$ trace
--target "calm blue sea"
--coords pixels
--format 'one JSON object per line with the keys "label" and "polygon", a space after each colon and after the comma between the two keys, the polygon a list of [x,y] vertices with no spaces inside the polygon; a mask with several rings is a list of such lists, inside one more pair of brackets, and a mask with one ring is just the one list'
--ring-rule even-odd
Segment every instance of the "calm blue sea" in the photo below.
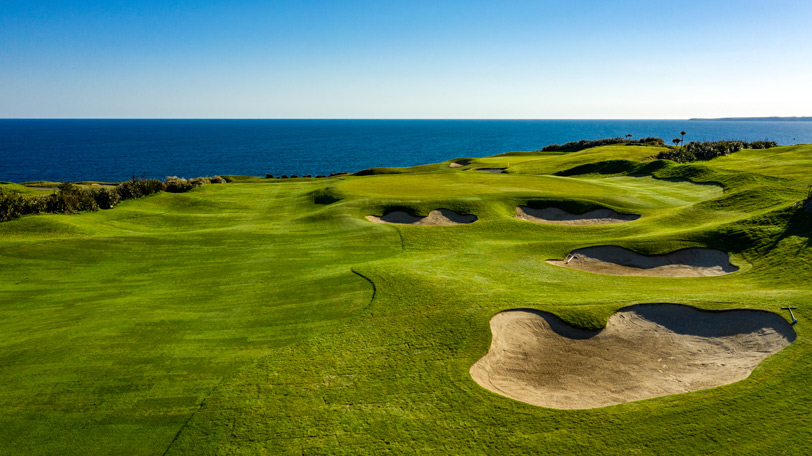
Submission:
{"label": "calm blue sea", "polygon": [[34,180],[73,181],[85,180],[120,181],[135,176],[163,178],[167,176],[192,177],[225,174],[262,175],[271,174],[328,174],[332,172],[351,172],[375,166],[407,166],[436,162],[463,156],[478,157],[519,150],[537,150],[548,144],[579,140],[632,135],[637,137],[657,136],[669,141],[687,130],[686,141],[734,139],[775,141],[781,144],[812,143],[812,122],[747,121],[627,120],[30,120],[0,119],[0,180],[18,182]]}

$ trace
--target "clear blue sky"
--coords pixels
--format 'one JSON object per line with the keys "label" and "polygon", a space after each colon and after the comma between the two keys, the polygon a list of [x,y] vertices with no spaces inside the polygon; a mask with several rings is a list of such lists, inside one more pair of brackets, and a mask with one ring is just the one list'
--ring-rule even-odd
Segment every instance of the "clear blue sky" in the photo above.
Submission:
{"label": "clear blue sky", "polygon": [[0,0],[0,117],[231,118],[671,118],[731,116],[812,115],[812,1],[692,1],[623,0],[611,1],[384,1],[74,1]]}

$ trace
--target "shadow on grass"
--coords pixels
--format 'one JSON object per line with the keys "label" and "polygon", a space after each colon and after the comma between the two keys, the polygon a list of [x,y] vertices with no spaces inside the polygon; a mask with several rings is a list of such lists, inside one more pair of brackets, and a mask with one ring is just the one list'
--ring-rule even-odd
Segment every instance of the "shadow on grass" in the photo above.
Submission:
{"label": "shadow on grass", "polygon": [[812,214],[807,213],[801,205],[791,215],[784,226],[780,235],[776,237],[774,241],[770,246],[772,248],[776,247],[783,239],[793,236],[801,238],[806,238],[806,240],[797,251],[800,252],[808,248],[812,245]]}

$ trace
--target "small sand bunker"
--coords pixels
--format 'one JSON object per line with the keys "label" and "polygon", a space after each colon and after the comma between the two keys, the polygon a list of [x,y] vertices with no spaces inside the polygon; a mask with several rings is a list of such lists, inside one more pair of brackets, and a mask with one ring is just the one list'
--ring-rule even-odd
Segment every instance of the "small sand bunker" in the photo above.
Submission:
{"label": "small sand bunker", "polygon": [[610,209],[604,208],[594,210],[581,214],[572,214],[557,208],[551,207],[540,209],[536,209],[525,206],[518,206],[516,209],[516,218],[529,221],[541,223],[572,225],[586,225],[609,224],[621,223],[639,219],[641,215],[629,214],[620,214]]}
{"label": "small sand bunker", "polygon": [[529,310],[513,310],[500,313],[493,317],[490,324],[493,335],[490,351],[470,368],[470,374],[478,384],[491,391],[529,404],[558,409],[580,409],[601,407],[650,398],[717,387],[745,379],[764,358],[779,351],[795,340],[795,332],[783,318],[770,312],[739,310],[708,312],[681,305],[667,304],[650,304],[628,307],[612,315],[604,329],[596,332],[573,328],[549,313]]}
{"label": "small sand bunker", "polygon": [[618,246],[597,246],[575,250],[564,260],[548,260],[547,262],[553,265],[601,274],[624,276],[675,277],[700,277],[724,275],[737,271],[737,267],[730,264],[727,253],[717,250],[702,248],[691,248],[679,250],[665,255],[646,256]]}
{"label": "small sand bunker", "polygon": [[459,160],[457,161],[449,163],[449,167],[454,168],[463,167],[469,165],[471,162],[471,160]]}
{"label": "small sand bunker", "polygon": [[474,222],[479,219],[474,215],[466,214],[460,214],[452,210],[446,209],[438,209],[432,211],[425,217],[420,217],[411,215],[403,211],[394,211],[379,217],[370,215],[365,218],[374,223],[404,224],[431,226],[468,224]]}
{"label": "small sand bunker", "polygon": [[504,173],[506,169],[507,168],[478,168],[475,170],[480,171],[482,171],[494,173]]}

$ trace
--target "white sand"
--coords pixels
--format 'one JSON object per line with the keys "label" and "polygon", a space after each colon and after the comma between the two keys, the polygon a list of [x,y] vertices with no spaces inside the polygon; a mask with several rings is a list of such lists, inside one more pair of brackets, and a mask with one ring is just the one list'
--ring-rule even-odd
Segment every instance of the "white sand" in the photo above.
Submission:
{"label": "white sand", "polygon": [[571,253],[569,260],[548,260],[547,262],[553,265],[601,274],[624,276],[677,277],[699,277],[724,275],[737,271],[737,267],[730,264],[728,255],[724,252],[716,250],[703,248],[691,248],[679,250],[665,255],[646,256],[618,246],[595,246],[576,250]]}
{"label": "white sand", "polygon": [[609,209],[603,208],[590,211],[583,214],[572,214],[557,208],[552,207],[540,209],[536,209],[525,206],[518,206],[516,209],[516,218],[539,223],[574,225],[586,225],[622,223],[639,219],[641,215],[629,214],[621,214]]}
{"label": "white sand", "polygon": [[497,314],[490,320],[493,337],[489,352],[471,367],[470,374],[477,383],[495,393],[538,406],[562,409],[586,409],[721,386],[745,379],[764,358],[779,351],[795,340],[795,331],[782,317],[770,312],[741,310],[718,312],[705,312],[686,306],[670,304],[652,304],[628,307],[612,315],[603,331],[594,332],[572,328],[549,313],[529,310],[512,310]]}
{"label": "white sand", "polygon": [[414,216],[402,211],[394,211],[381,216],[367,215],[366,219],[375,223],[404,224],[430,226],[452,225],[467,224],[475,222],[478,218],[474,215],[460,214],[452,210],[441,208],[430,212],[428,216],[424,217],[420,217]]}
{"label": "white sand", "polygon": [[448,166],[454,168],[463,167],[469,165],[471,162],[471,160],[458,160],[460,161],[451,162]]}

